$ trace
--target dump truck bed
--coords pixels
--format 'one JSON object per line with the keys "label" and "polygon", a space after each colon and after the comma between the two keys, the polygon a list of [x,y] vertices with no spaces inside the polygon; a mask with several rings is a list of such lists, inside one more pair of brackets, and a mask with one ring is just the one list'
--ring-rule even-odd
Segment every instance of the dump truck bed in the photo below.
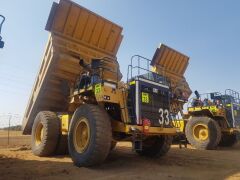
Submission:
{"label": "dump truck bed", "polygon": [[192,92],[184,76],[184,74],[188,66],[189,62],[189,57],[163,44],[160,44],[160,45],[156,50],[151,62],[151,64],[156,72],[162,74],[170,80],[172,89],[179,89],[179,88],[184,92],[186,100],[187,99],[188,99]]}
{"label": "dump truck bed", "polygon": [[164,68],[165,73],[167,73],[167,76],[175,76],[180,78],[184,77],[184,74],[188,66],[189,62],[189,57],[167,46],[163,44],[160,44],[159,48],[156,49],[154,56],[151,63],[152,66],[159,66]]}
{"label": "dump truck bed", "polygon": [[79,60],[82,59],[90,63],[91,59],[94,58],[109,57],[118,68],[118,64],[116,56],[117,52],[123,37],[122,34],[122,27],[121,27],[75,3],[67,0],[60,0],[60,3],[53,3],[46,27],[46,28],[50,33],[46,48],[43,57],[39,72],[36,78],[34,86],[26,109],[22,125],[23,130],[23,134],[31,134],[31,130],[34,119],[37,113],[45,110],[57,112],[66,112],[68,109],[69,90],[73,85],[81,70],[79,64]]}

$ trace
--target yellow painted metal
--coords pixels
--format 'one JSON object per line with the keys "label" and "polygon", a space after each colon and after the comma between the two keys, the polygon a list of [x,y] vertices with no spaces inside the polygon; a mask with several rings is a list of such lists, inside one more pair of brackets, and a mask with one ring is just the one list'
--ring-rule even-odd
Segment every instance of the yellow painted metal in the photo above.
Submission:
{"label": "yellow painted metal", "polygon": [[37,145],[41,144],[43,136],[44,130],[42,122],[41,124],[40,122],[37,126],[35,133],[35,144]]}
{"label": "yellow painted metal", "polygon": [[194,111],[194,108],[192,107],[190,108],[188,108],[189,113],[190,112]]}
{"label": "yellow painted metal", "polygon": [[201,111],[203,109],[200,107],[195,107],[195,109],[193,110],[197,111]]}
{"label": "yellow painted metal", "polygon": [[172,122],[175,128],[176,127],[179,131],[184,133],[185,126],[186,124],[186,120],[182,119],[178,119],[180,120],[173,120]]}
{"label": "yellow painted metal", "polygon": [[101,93],[102,89],[101,91],[102,87],[101,83],[97,84],[96,83],[94,90],[95,95]]}
{"label": "yellow painted metal", "polygon": [[79,94],[84,92],[93,90],[93,86],[90,86],[86,89],[82,89],[78,91],[79,90],[75,90],[73,94],[74,95],[79,95]]}
{"label": "yellow painted metal", "polygon": [[167,46],[163,44],[161,44],[157,49],[152,60],[151,65],[156,67],[156,69],[158,65],[162,67],[163,67],[166,72],[174,74],[182,78],[188,65],[189,59],[189,57]]}
{"label": "yellow painted metal", "polygon": [[[122,119],[124,123],[128,123],[130,119],[128,113],[128,109],[126,108],[127,98],[127,91],[126,89],[122,87],[116,88],[116,89],[109,86],[107,86],[103,84],[101,84],[101,90],[99,93],[95,94],[96,99],[98,103],[104,102],[115,103],[120,105],[121,111],[121,119]],[[106,98],[104,97],[108,97],[108,99]]]}
{"label": "yellow painted metal", "polygon": [[[99,58],[106,57],[110,60],[108,62],[104,62],[106,67],[113,72],[102,71],[103,80],[110,82],[120,83],[121,75],[116,55],[122,39],[122,28],[106,19],[68,0],[60,0],[59,3],[54,3],[46,26],[46,30],[50,31],[50,35],[42,61],[38,75],[30,97],[28,105],[25,112],[23,123],[23,134],[30,134],[34,119],[37,113],[43,109],[54,109],[55,112],[73,112],[77,106],[70,107],[72,102],[78,101],[75,105],[79,105],[79,98],[78,94],[70,94],[70,103],[66,100],[69,99],[69,91],[62,87],[69,87],[71,91],[75,89],[74,85],[76,78],[83,70],[79,65],[79,60],[80,58],[85,60],[87,64],[90,64],[93,58]],[[127,91],[125,87],[114,88],[101,85],[100,90],[95,87],[91,87],[92,89],[96,94],[95,96],[98,103],[107,102],[116,103],[120,105],[121,111],[121,118],[125,124],[131,119],[128,117],[127,102]],[[149,132],[151,133],[162,134],[166,133],[169,134],[176,131],[174,128],[164,128],[150,127]],[[69,121],[69,117],[62,117],[62,133],[67,133]],[[136,126],[136,128],[142,128],[142,127]],[[84,90],[79,93],[86,91]]]}
{"label": "yellow painted metal", "polygon": [[156,50],[152,60],[151,65],[153,66],[152,70],[167,77],[171,82],[171,85],[173,89],[180,89],[185,95],[187,99],[190,96],[192,92],[184,76],[184,74],[188,66],[189,62],[189,57],[167,46],[163,44],[161,44]]}
{"label": "yellow painted metal", "polygon": [[128,84],[133,85],[135,85],[136,82],[134,81],[132,81]]}
{"label": "yellow painted metal", "polygon": [[[95,85],[95,92],[96,100],[99,102],[110,102],[119,104],[120,102],[120,97],[121,99],[120,92],[118,89],[114,89],[110,87],[106,86],[105,86],[102,84],[98,84],[97,87]],[[105,97],[108,96],[109,98],[110,99],[103,98]]]}
{"label": "yellow painted metal", "polygon": [[212,112],[216,112],[220,110],[216,107],[218,106],[200,106],[198,107],[192,107],[188,108],[189,113],[190,112],[199,111],[206,110],[210,110]]}
{"label": "yellow painted metal", "polygon": [[200,106],[198,107],[192,107],[188,108],[188,113],[193,114],[195,112],[201,112],[202,110],[202,114],[206,115],[206,111],[208,111],[208,113],[209,113],[213,116],[220,116],[226,119],[226,114],[225,109],[220,107],[219,109],[217,106]]}
{"label": "yellow painted metal", "polygon": [[209,137],[209,133],[208,126],[204,124],[196,124],[195,126],[194,124],[192,131],[194,139],[198,141],[204,141],[208,139]]}
{"label": "yellow painted metal", "polygon": [[70,120],[70,115],[66,114],[67,115],[62,115],[61,118],[61,130],[63,135],[69,134],[68,133],[69,126]]}
{"label": "yellow painted metal", "polygon": [[108,57],[109,61],[106,66],[110,68],[113,72],[107,72],[103,73],[104,78],[114,81],[118,81],[122,78],[116,56],[120,44],[123,37],[122,32],[122,27],[104,18],[69,0],[60,0],[59,3],[54,3],[49,16],[46,28],[50,33],[49,39],[45,50],[40,68],[25,112],[22,125],[24,134],[30,134],[33,122],[36,115],[42,109],[53,109],[57,112],[65,112],[69,110],[68,102],[66,100],[69,98],[67,93],[63,93],[62,87],[68,87],[72,88],[77,77],[83,69],[79,65],[79,60],[80,58],[85,60],[87,64],[91,63],[91,59],[96,58]]}
{"label": "yellow painted metal", "polygon": [[[143,126],[132,125],[128,125],[120,122],[118,121],[112,121],[112,125],[113,131],[117,132],[121,132],[129,134],[132,134],[134,129],[138,131],[143,132]],[[149,127],[147,135],[176,135],[177,131],[177,129],[175,128],[171,128],[155,127]]]}
{"label": "yellow painted metal", "polygon": [[149,95],[148,93],[142,92],[142,102],[145,103],[149,103],[150,102]]}
{"label": "yellow painted metal", "polygon": [[60,0],[60,2],[54,4],[52,9],[47,23],[46,30],[50,31],[63,37],[68,39],[73,40],[85,46],[89,46],[91,49],[95,49],[111,56],[115,56],[120,45],[121,41],[123,37],[121,33],[122,31],[122,27],[102,17],[75,3],[68,0]]}
{"label": "yellow painted metal", "polygon": [[215,112],[219,111],[218,110],[217,106],[210,106],[209,110],[210,108],[210,111]]}
{"label": "yellow painted metal", "polygon": [[[149,127],[149,129],[148,134],[151,135],[151,134],[158,135],[158,134],[161,135],[176,135],[177,131],[177,129],[175,128],[169,128],[153,127]],[[142,130],[141,126],[139,127],[140,126],[136,127]]]}
{"label": "yellow painted metal", "polygon": [[90,127],[88,122],[86,118],[80,118],[78,122],[75,125],[73,133],[73,141],[75,149],[78,153],[83,153],[87,148],[89,144],[90,140]]}

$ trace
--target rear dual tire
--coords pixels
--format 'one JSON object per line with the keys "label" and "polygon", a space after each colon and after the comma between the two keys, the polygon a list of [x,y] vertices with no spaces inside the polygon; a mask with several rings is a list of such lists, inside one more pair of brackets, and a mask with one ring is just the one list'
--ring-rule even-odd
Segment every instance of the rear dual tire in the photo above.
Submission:
{"label": "rear dual tire", "polygon": [[62,155],[67,154],[67,135],[62,135],[61,132],[61,124],[60,120],[57,116],[56,113],[48,111],[42,111],[37,114],[37,115],[34,121],[34,123],[32,129],[31,145],[33,154],[40,157],[44,156],[44,157],[56,155]]}
{"label": "rear dual tire", "polygon": [[147,137],[143,142],[142,150],[138,150],[136,151],[139,155],[149,157],[160,157],[165,155],[170,149],[172,143],[173,137],[171,136],[150,136],[152,137]]}

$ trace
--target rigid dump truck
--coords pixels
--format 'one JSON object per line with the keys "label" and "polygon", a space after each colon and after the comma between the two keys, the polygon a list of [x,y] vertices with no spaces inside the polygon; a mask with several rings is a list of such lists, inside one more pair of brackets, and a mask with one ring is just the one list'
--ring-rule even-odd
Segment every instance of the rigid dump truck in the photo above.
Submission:
{"label": "rigid dump truck", "polygon": [[189,101],[188,109],[188,113],[189,119],[184,120],[185,128],[184,127],[185,134],[187,139],[191,145],[198,149],[214,149],[218,146],[222,146],[229,147],[234,145],[237,141],[237,137],[240,131],[240,97],[239,93],[228,88],[223,94],[218,92],[208,93],[199,95],[198,91],[194,91],[196,96]]}
{"label": "rigid dump truck", "polygon": [[123,37],[122,28],[118,25],[96,14],[73,2],[66,0],[60,0],[60,3],[53,3],[46,27],[50,34],[38,75],[23,119],[23,134],[32,134],[32,152],[38,156],[47,156],[66,153],[67,150],[76,166],[92,166],[103,162],[118,141],[132,141],[133,149],[140,155],[153,157],[166,155],[172,142],[172,137],[177,131],[172,121],[173,112],[181,110],[183,102],[189,97],[190,91],[183,75],[188,63],[189,58],[182,54],[164,45],[158,47],[152,60],[137,55],[133,56],[128,67],[127,83],[121,81],[122,77],[116,55]]}

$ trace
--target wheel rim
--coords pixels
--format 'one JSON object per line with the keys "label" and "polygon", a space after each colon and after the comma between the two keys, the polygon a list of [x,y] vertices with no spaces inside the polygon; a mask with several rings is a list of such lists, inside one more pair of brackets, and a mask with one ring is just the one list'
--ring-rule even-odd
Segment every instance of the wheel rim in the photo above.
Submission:
{"label": "wheel rim", "polygon": [[79,153],[83,153],[86,149],[88,147],[90,136],[90,129],[89,124],[86,118],[80,118],[80,119],[76,124],[74,130],[73,138],[74,142],[74,146],[77,152]]}
{"label": "wheel rim", "polygon": [[39,123],[37,126],[35,136],[35,144],[38,145],[42,143],[43,135],[44,132],[42,131],[44,130],[43,127],[42,123]]}
{"label": "wheel rim", "polygon": [[209,133],[207,125],[203,124],[196,124],[193,128],[193,135],[195,140],[200,141],[204,141],[208,139],[209,137]]}

